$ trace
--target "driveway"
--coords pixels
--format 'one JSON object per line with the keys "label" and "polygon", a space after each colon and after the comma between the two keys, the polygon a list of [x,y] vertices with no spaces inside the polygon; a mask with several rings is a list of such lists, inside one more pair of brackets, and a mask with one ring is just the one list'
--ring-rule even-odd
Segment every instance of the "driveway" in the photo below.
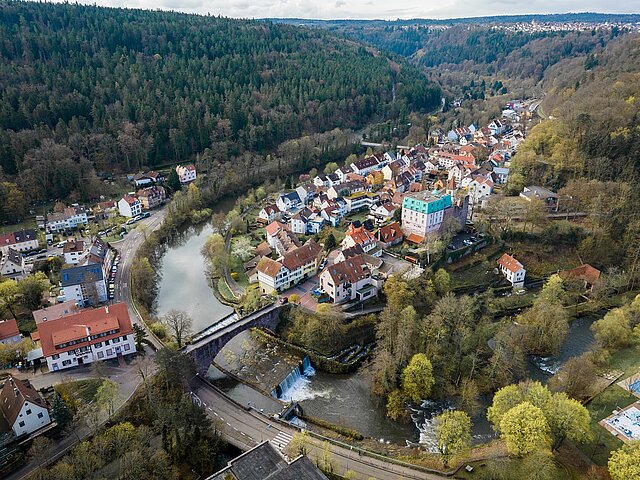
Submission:
{"label": "driveway", "polygon": [[311,277],[304,282],[286,291],[282,296],[288,296],[294,294],[298,295],[300,298],[299,305],[312,312],[316,312],[318,304],[314,297],[311,295],[311,291],[319,282],[319,277],[316,275]]}

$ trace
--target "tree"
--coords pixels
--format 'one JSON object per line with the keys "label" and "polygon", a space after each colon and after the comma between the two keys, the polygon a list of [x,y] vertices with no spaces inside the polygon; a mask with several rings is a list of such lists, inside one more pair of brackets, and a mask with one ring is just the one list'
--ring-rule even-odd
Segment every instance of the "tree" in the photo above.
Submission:
{"label": "tree", "polygon": [[451,277],[447,271],[440,267],[435,273],[433,278],[433,282],[435,289],[438,294],[443,295],[450,292],[451,286]]}
{"label": "tree", "polygon": [[14,280],[6,280],[0,283],[0,302],[3,307],[8,309],[13,317],[16,318],[16,315],[13,308],[16,304],[18,300],[19,290],[17,282]]}
{"label": "tree", "polygon": [[137,351],[144,352],[144,344],[148,343],[147,334],[146,330],[138,323],[133,324],[134,335],[134,339]]}
{"label": "tree", "polygon": [[509,453],[516,456],[524,456],[532,453],[538,450],[548,448],[550,444],[549,430],[549,426],[542,410],[529,402],[525,401],[507,411],[502,418],[500,425],[501,438],[505,441]]}
{"label": "tree", "polygon": [[469,447],[471,443],[471,419],[465,412],[457,411],[446,411],[435,418],[435,430],[438,449],[443,456],[445,467],[448,463],[452,456],[458,455],[466,451]]}
{"label": "tree", "polygon": [[335,248],[336,248],[337,244],[336,237],[332,234],[334,233],[329,233],[325,240],[324,245],[325,250],[329,252]]}
{"label": "tree", "polygon": [[188,336],[192,331],[192,320],[184,311],[180,311],[175,309],[170,309],[162,318],[162,323],[170,330],[178,345],[178,348],[182,348],[184,338]]}
{"label": "tree", "polygon": [[339,168],[336,162],[330,162],[326,164],[324,169],[323,171],[325,175],[328,175],[333,173]]}
{"label": "tree", "polygon": [[499,432],[501,422],[505,414],[511,409],[521,403],[525,399],[518,385],[511,384],[501,388],[494,395],[492,405],[487,410],[487,419],[492,423],[494,430]]}
{"label": "tree", "polygon": [[304,430],[303,431],[294,433],[294,434],[288,446],[288,450],[292,453],[292,457],[296,457],[302,455],[307,455],[309,451],[310,437],[308,431]]}
{"label": "tree", "polygon": [[18,284],[18,288],[21,295],[21,303],[28,309],[33,311],[39,309],[42,305],[42,299],[45,292],[48,292],[50,285],[48,277],[43,272],[39,271],[34,274],[29,275]]}
{"label": "tree", "polygon": [[207,239],[202,248],[202,253],[208,261],[209,265],[209,274],[213,277],[221,277],[229,260],[225,249],[225,245],[224,238],[219,234],[212,234]]}
{"label": "tree", "polygon": [[345,160],[345,166],[349,166],[353,163],[358,159],[358,157],[355,153],[351,153]]}
{"label": "tree", "polygon": [[605,348],[616,350],[630,345],[634,339],[628,316],[623,308],[617,308],[608,312],[602,319],[598,320],[592,324],[591,328],[597,341]]}
{"label": "tree", "polygon": [[553,392],[564,392],[571,397],[583,401],[590,397],[594,392],[594,388],[597,378],[595,367],[589,355],[584,354],[577,357],[573,357],[566,361],[559,371],[550,379],[549,385]]}
{"label": "tree", "polygon": [[573,442],[582,442],[590,439],[591,435],[590,425],[591,419],[588,410],[578,401],[570,398],[564,393],[557,393],[552,396],[551,401],[548,406],[548,410],[545,414],[549,425],[553,441],[552,446],[552,450],[557,450],[562,444],[567,437]]}
{"label": "tree", "polygon": [[387,398],[386,411],[386,415],[393,420],[397,420],[401,418],[404,418],[408,416],[407,409],[405,404],[406,398],[402,391],[398,389],[396,389],[389,394]]}
{"label": "tree", "polygon": [[167,184],[170,189],[174,192],[182,190],[181,189],[181,185],[179,177],[176,170],[172,168],[167,179]]}
{"label": "tree", "polygon": [[61,429],[64,429],[72,420],[72,415],[67,406],[58,393],[54,391],[52,402],[52,406],[51,415],[54,421],[58,424]]}
{"label": "tree", "polygon": [[240,258],[243,262],[251,258],[254,254],[255,249],[251,243],[251,240],[246,236],[242,236],[240,237],[234,238],[232,245],[231,254],[236,257]]}
{"label": "tree", "polygon": [[634,442],[625,444],[619,449],[612,452],[608,464],[609,472],[613,480],[640,480],[640,440]]}
{"label": "tree", "polygon": [[431,392],[434,383],[433,370],[432,365],[426,355],[420,353],[414,355],[411,359],[409,363],[404,369],[402,373],[402,390],[404,395],[410,400],[414,402],[419,402],[423,399],[427,398]]}
{"label": "tree", "polygon": [[151,263],[147,257],[138,257],[133,260],[131,268],[131,276],[132,290],[136,300],[140,302],[147,310],[152,310],[157,296],[158,285],[157,284],[157,275]]}
{"label": "tree", "polygon": [[106,410],[109,417],[109,419],[114,412],[114,406],[117,395],[117,385],[113,380],[105,379],[98,389],[96,395],[96,403],[100,409]]}

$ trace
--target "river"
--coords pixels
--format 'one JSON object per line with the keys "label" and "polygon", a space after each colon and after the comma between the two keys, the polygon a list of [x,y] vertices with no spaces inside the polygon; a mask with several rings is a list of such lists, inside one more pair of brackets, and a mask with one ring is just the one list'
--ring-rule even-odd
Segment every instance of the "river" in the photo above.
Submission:
{"label": "river", "polygon": [[[411,410],[411,420],[395,422],[386,418],[384,401],[370,394],[370,378],[366,371],[343,375],[334,375],[310,370],[296,381],[284,395],[283,400],[299,401],[307,414],[358,430],[365,435],[384,442],[403,443],[419,443],[428,448],[434,448],[432,417],[454,405],[427,401]],[[193,319],[193,331],[200,331],[232,312],[231,308],[220,303],[212,293],[207,281],[204,260],[199,250],[213,230],[210,223],[189,228],[168,246],[161,265],[162,275],[158,299],[158,314],[162,315],[178,305]],[[215,360],[222,368],[259,387],[267,396],[211,366],[208,376],[231,397],[243,404],[251,403],[255,407],[271,413],[279,413],[284,403],[267,395],[300,363],[301,358],[246,331],[230,341]],[[593,341],[589,325],[600,316],[593,315],[579,318],[572,322],[566,341],[557,357],[529,359],[528,376],[545,383],[566,360],[587,350]],[[494,434],[483,413],[491,398],[481,398],[481,411],[473,420],[473,435],[476,443],[488,440]],[[224,199],[215,210],[227,213],[233,206],[233,199]]]}
{"label": "river", "polygon": [[[157,316],[162,316],[172,309],[177,308],[185,311],[193,321],[193,331],[198,332],[204,329],[233,312],[232,308],[219,302],[210,289],[205,271],[206,263],[200,252],[209,235],[214,232],[209,222],[189,227],[169,243],[163,256],[160,267],[162,274],[159,286],[157,305]],[[221,200],[213,210],[217,212],[227,212],[233,208],[235,200],[228,197]]]}

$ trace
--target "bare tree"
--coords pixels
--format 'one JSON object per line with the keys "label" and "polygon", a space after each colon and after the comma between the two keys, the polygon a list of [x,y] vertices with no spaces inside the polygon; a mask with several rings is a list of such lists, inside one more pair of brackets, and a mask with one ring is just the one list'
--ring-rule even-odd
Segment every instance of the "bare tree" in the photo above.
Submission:
{"label": "bare tree", "polygon": [[184,338],[192,332],[192,319],[183,311],[172,309],[163,316],[161,321],[169,328],[177,343],[179,348],[182,348]]}

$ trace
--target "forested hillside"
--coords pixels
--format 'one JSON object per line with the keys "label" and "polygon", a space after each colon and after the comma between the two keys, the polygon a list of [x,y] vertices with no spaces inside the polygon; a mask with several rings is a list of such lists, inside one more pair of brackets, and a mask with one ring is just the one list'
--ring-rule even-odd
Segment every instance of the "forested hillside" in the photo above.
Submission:
{"label": "forested hillside", "polygon": [[634,274],[640,265],[640,196],[637,186],[640,179],[640,95],[640,35],[628,35],[610,43],[599,55],[566,60],[549,69],[542,84],[548,92],[541,107],[544,114],[549,117],[533,128],[512,162],[511,189],[515,191],[525,183],[543,184],[559,190],[568,197],[576,209],[587,212],[593,225],[591,237],[582,242],[579,250],[584,261],[600,265],[610,263],[619,264]]}
{"label": "forested hillside", "polygon": [[390,61],[372,50],[322,31],[268,23],[172,13],[28,2],[1,2],[0,9],[0,164],[3,174],[16,185],[2,188],[22,190],[29,200],[88,196],[94,172],[138,171],[142,167],[187,160],[208,148],[225,160],[246,152],[269,152],[288,139],[336,128],[357,128],[372,119],[394,117],[413,110],[431,109],[439,103],[439,91],[414,66]]}

